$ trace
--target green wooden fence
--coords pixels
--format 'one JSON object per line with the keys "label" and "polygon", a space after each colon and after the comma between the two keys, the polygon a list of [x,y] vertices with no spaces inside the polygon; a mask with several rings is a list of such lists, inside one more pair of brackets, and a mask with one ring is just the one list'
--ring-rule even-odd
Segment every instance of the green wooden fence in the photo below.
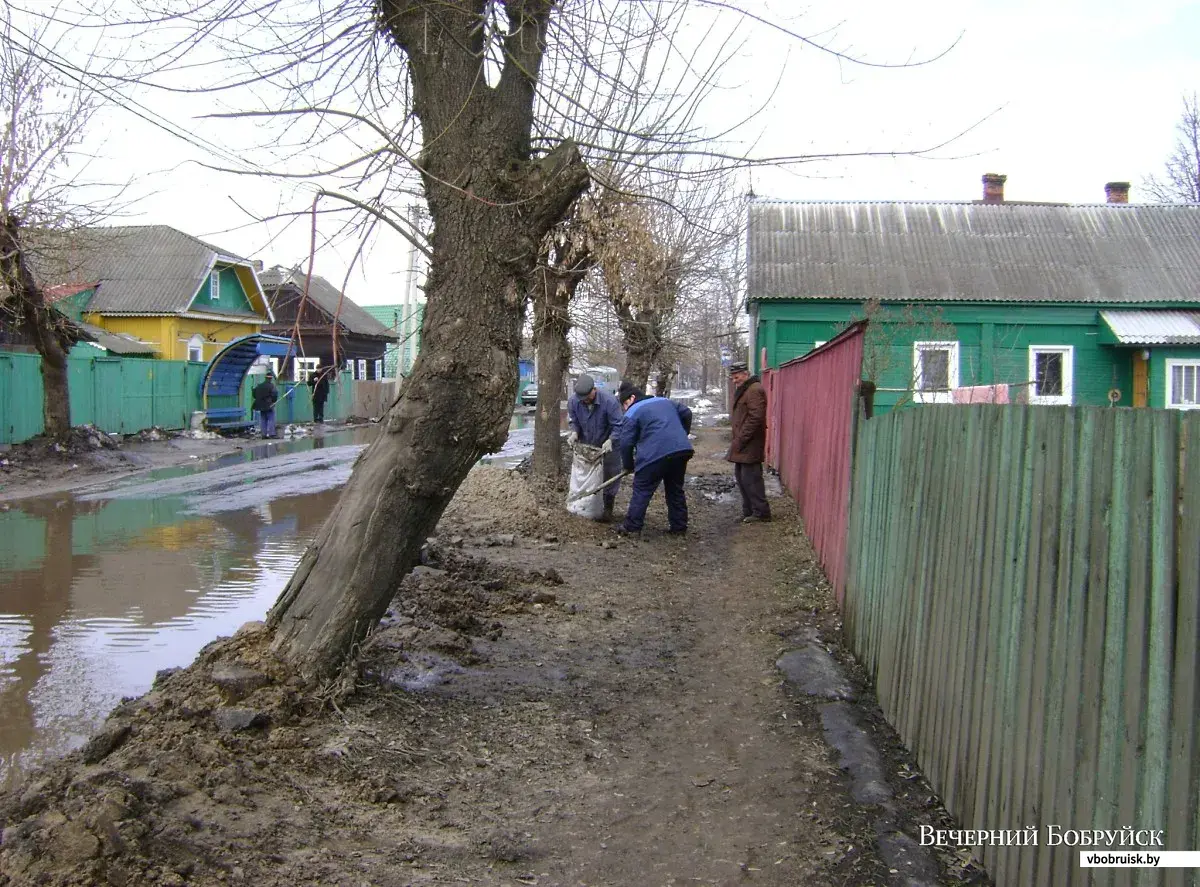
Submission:
{"label": "green wooden fence", "polygon": [[0,352],[0,443],[12,443],[22,441],[41,433],[43,427],[42,394],[43,389],[40,374],[40,357],[21,353]]}
{"label": "green wooden fence", "polygon": [[847,636],[874,678],[880,705],[950,810],[966,829],[1038,828],[1039,846],[983,847],[978,853],[998,885],[1196,885],[1197,870],[1081,869],[1078,847],[1047,846],[1048,825],[1069,829],[1163,829],[1167,850],[1200,850],[1200,654],[1200,413],[1079,407],[927,406],[858,423],[853,481],[845,615]]}
{"label": "green wooden fence", "polygon": [[[131,434],[148,428],[179,429],[188,427],[192,413],[203,408],[199,390],[206,365],[180,361],[82,356],[71,356],[67,364],[72,425],[90,424],[113,434]],[[18,443],[40,434],[43,428],[42,385],[38,355],[16,352],[0,352],[0,443]],[[278,424],[312,422],[312,395],[307,385],[281,381],[281,399],[276,409]],[[326,408],[326,419],[342,419],[354,414],[362,397],[355,387],[369,383],[356,383],[344,374],[331,388]],[[250,414],[251,398],[248,381],[236,401]],[[211,405],[233,406],[236,402],[231,398]]]}

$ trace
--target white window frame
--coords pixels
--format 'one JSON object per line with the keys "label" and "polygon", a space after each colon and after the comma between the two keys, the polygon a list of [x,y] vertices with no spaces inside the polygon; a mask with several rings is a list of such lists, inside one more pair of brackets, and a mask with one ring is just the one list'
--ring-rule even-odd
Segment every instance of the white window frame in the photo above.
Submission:
{"label": "white window frame", "polygon": [[211,302],[215,302],[219,301],[220,295],[220,271],[214,268],[210,274],[210,285],[209,298]]}
{"label": "white window frame", "polygon": [[315,375],[320,363],[320,357],[297,357],[293,359],[293,379],[297,382],[306,382]]}
{"label": "white window frame", "polygon": [[[1184,410],[1193,410],[1200,409],[1200,358],[1191,358],[1189,359],[1165,359],[1165,365],[1164,406],[1169,409]],[[1195,376],[1194,383],[1198,403],[1181,403],[1177,404],[1172,402],[1173,372],[1175,368],[1192,368]]]}
{"label": "white window frame", "polygon": [[[1071,405],[1073,401],[1073,346],[1045,345],[1030,345],[1028,349],[1029,399],[1030,404],[1055,405]],[[1063,355],[1063,395],[1037,395],[1037,382],[1036,365],[1037,354],[1055,353]]]}
{"label": "white window frame", "polygon": [[380,380],[384,378],[383,367],[383,359],[376,359],[374,362],[374,375],[376,380]]}
{"label": "white window frame", "polygon": [[280,369],[281,359],[278,357],[269,357],[268,360],[272,375],[279,379],[280,376]]}
{"label": "white window frame", "polygon": [[197,333],[190,337],[186,342],[187,350],[187,360],[193,362],[204,362],[203,347],[205,340],[203,335]]}
{"label": "white window frame", "polygon": [[[930,340],[913,342],[913,363],[912,384],[914,401],[920,403],[953,403],[952,389],[959,387],[959,341],[939,341]],[[926,351],[949,351],[948,370],[948,391],[925,391],[920,389],[921,381],[921,354]]]}
{"label": "white window frame", "polygon": [[366,380],[367,376],[367,361],[364,359],[358,359],[356,364],[357,368],[357,374],[355,378],[359,380]]}

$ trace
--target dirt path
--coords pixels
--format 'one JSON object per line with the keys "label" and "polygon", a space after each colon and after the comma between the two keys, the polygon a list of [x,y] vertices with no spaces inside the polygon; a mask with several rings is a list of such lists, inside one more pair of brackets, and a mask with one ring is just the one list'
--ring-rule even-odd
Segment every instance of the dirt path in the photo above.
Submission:
{"label": "dirt path", "polygon": [[[608,528],[561,517],[555,503],[501,469],[477,470],[448,512],[427,560],[403,585],[388,619],[369,642],[355,691],[302,694],[264,653],[254,627],[207,649],[192,668],[162,678],[151,693],[122,707],[91,746],[0,803],[0,884],[69,884],[442,885],[876,885],[913,883],[885,863],[877,846],[879,806],[857,802],[824,734],[818,704],[791,693],[775,663],[802,631],[822,637],[843,660],[822,581],[787,501],[775,498],[775,523],[743,526],[724,462],[722,432],[704,432],[691,467],[691,529],[685,540],[667,536],[661,492],[653,504],[644,540],[615,542]],[[894,797],[895,826],[915,836],[920,822],[944,822],[944,815],[866,699],[858,718],[875,734]],[[974,868],[947,856],[935,883],[982,883]]]}

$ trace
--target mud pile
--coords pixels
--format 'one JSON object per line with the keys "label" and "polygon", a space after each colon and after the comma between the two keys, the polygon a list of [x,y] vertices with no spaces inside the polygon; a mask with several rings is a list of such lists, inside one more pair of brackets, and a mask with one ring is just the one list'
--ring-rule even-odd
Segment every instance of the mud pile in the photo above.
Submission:
{"label": "mud pile", "polygon": [[474,535],[489,533],[503,533],[536,536],[553,530],[566,513],[561,501],[556,509],[549,493],[542,493],[514,471],[497,466],[481,465],[471,470],[445,511],[438,532],[456,532]]}
{"label": "mud pile", "polygon": [[121,438],[89,425],[75,427],[62,439],[40,436],[9,447],[0,453],[0,478],[7,484],[35,483],[58,477],[127,468],[134,463],[121,448]]}
{"label": "mud pile", "polygon": [[73,426],[63,438],[39,436],[15,445],[4,455],[11,464],[17,465],[26,462],[71,460],[90,455],[100,450],[118,450],[122,442],[119,436],[109,434],[91,425]]}

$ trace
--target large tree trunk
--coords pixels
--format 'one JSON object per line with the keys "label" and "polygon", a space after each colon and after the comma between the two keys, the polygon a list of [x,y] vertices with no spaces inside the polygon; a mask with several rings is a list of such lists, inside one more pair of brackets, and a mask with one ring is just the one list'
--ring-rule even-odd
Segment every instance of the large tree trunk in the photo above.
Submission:
{"label": "large tree trunk", "polygon": [[635,350],[627,348],[624,371],[622,375],[622,380],[627,381],[640,390],[645,391],[648,385],[650,371],[652,359],[649,353],[643,350]]}
{"label": "large tree trunk", "polygon": [[570,301],[596,260],[590,245],[592,240],[587,229],[587,219],[577,211],[569,222],[559,228],[547,241],[539,268],[535,272],[533,286],[534,324],[533,331],[538,357],[538,399],[535,414],[534,448],[532,460],[533,474],[547,478],[557,478],[561,471],[561,389],[569,366],[571,351],[567,338],[571,326],[569,310]]}
{"label": "large tree trunk", "polygon": [[534,448],[532,458],[533,474],[544,478],[555,479],[561,472],[561,390],[570,359],[570,350],[567,340],[570,325],[568,317],[569,289],[557,285],[556,275],[548,271],[538,271],[538,277],[546,277],[535,286],[534,307],[535,313],[534,336],[537,350],[538,394],[534,422]]}
{"label": "large tree trunk", "polygon": [[635,313],[626,304],[616,306],[616,313],[622,334],[625,351],[625,361],[623,380],[644,391],[648,383],[650,371],[662,347],[656,313],[652,310],[642,310]]}
{"label": "large tree trunk", "polygon": [[312,681],[335,671],[377,623],[462,480],[481,456],[500,447],[506,438],[518,381],[517,360],[523,302],[541,241],[588,185],[588,173],[574,145],[566,143],[538,162],[529,160],[534,90],[553,1],[511,0],[507,5],[512,34],[505,39],[506,65],[495,88],[484,85],[483,18],[474,0],[376,0],[382,25],[408,57],[414,101],[428,147],[421,157],[423,180],[434,228],[421,353],[398,399],[384,418],[380,436],[359,459],[342,496],[267,618],[274,630],[273,649]]}
{"label": "large tree trunk", "polygon": [[673,368],[660,368],[656,381],[656,395],[662,397],[669,397],[672,389],[673,382],[676,372]]}
{"label": "large tree trunk", "polygon": [[65,437],[71,429],[67,353],[77,340],[66,319],[45,303],[44,296],[29,267],[21,242],[21,224],[19,219],[8,215],[0,229],[0,272],[11,299],[16,303],[12,307],[20,328],[30,336],[40,358],[43,387],[43,407],[44,435],[57,438]]}
{"label": "large tree trunk", "polygon": [[48,437],[65,438],[71,429],[68,372],[68,351],[52,334],[37,338],[39,355],[41,356],[41,374],[43,385],[43,408],[44,432]]}

